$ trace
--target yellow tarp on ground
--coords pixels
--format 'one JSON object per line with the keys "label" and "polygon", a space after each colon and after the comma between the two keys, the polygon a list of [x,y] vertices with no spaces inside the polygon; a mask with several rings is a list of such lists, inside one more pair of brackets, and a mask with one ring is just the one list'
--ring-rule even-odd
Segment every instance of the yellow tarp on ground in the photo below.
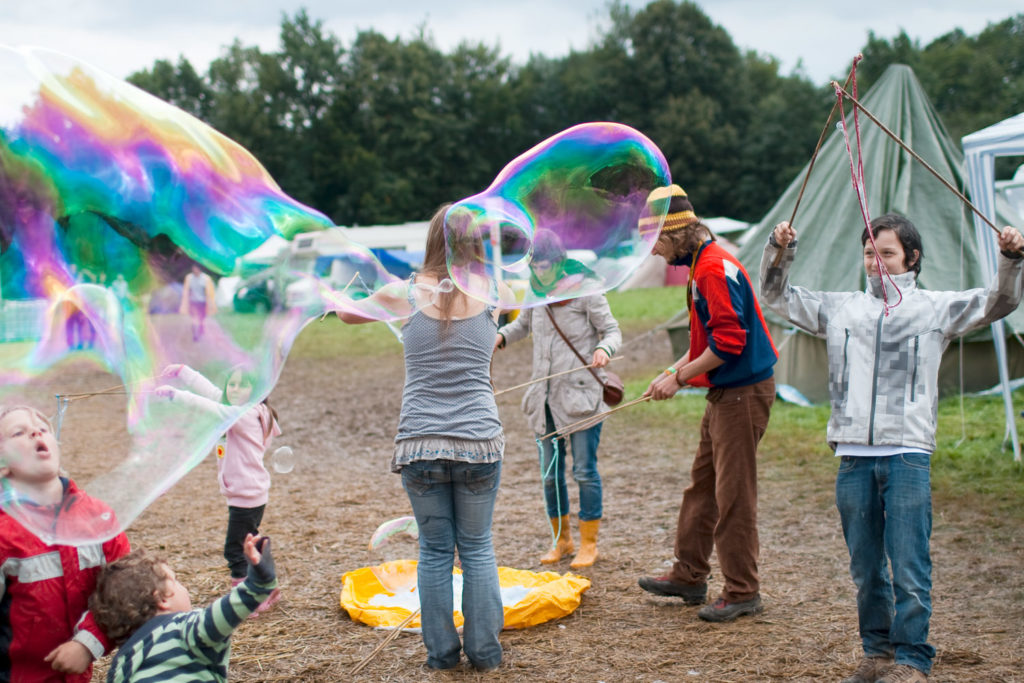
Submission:
{"label": "yellow tarp on ground", "polygon": [[[352,619],[376,627],[396,627],[420,606],[416,587],[416,560],[399,560],[371,567],[365,567],[343,574],[340,603]],[[505,628],[525,628],[570,614],[579,606],[582,594],[592,584],[587,578],[569,573],[562,575],[555,572],[535,572],[504,567],[498,567],[499,581],[501,585]],[[453,575],[455,606],[454,618],[457,627],[462,625],[461,600],[461,570],[455,568]],[[421,628],[418,614],[406,627],[412,629]]]}

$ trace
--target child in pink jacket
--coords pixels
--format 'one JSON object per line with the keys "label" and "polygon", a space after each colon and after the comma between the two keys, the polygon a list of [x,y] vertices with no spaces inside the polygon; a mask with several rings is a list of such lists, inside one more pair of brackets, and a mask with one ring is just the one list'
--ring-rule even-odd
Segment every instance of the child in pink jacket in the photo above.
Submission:
{"label": "child in pink jacket", "polygon": [[[257,535],[269,495],[270,475],[263,463],[265,453],[274,437],[281,433],[275,412],[266,399],[240,415],[227,432],[225,442],[217,447],[218,480],[221,492],[227,499],[229,511],[224,552],[234,585],[245,579],[248,564],[244,552],[244,541],[248,534]],[[255,382],[254,374],[241,365],[229,369],[223,390],[217,387],[200,373],[185,365],[170,365],[163,372],[163,378],[177,378],[189,391],[184,391],[165,385],[157,389],[157,394],[172,400],[179,400],[215,410],[226,417],[235,412],[228,406],[242,406],[249,402]],[[276,589],[258,611],[264,611],[278,600],[280,592]]]}

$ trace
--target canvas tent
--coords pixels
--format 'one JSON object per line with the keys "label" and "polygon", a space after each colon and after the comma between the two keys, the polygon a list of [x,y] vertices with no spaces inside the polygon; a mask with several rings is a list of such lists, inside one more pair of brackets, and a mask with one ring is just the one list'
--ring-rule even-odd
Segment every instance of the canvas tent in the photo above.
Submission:
{"label": "canvas tent", "polygon": [[[1015,116],[964,137],[962,142],[973,204],[990,220],[1001,226],[997,219],[994,168],[995,156],[1024,155],[1024,112]],[[1003,321],[998,321],[991,326],[996,352],[1000,360],[1000,377],[1006,411],[1007,434],[1012,440],[1015,460],[1020,461],[1020,448],[1015,425],[1015,415],[1009,390],[1009,377],[1005,360],[1007,353]],[[984,258],[984,266],[990,277],[995,273],[997,260],[997,247],[991,237],[991,227],[975,214],[973,218],[978,241]]]}
{"label": "canvas tent", "polygon": [[[891,211],[908,216],[921,232],[924,256],[919,284],[928,289],[960,289],[985,286],[989,279],[971,223],[971,213],[960,200],[872,122],[861,116],[862,148],[867,201],[872,217]],[[850,163],[841,131],[834,130],[821,149],[793,224],[798,230],[800,250],[789,277],[793,283],[813,289],[855,291],[866,287],[860,241],[863,223],[851,181]],[[909,66],[892,64],[860,102],[955,187],[965,190],[962,152],[949,137]],[[792,385],[814,402],[827,401],[827,356],[824,341],[794,330],[784,321],[766,312],[780,356],[776,377],[779,383]],[[987,330],[950,346],[940,366],[940,389],[945,394],[989,388],[999,382],[995,349]],[[800,172],[737,253],[745,268],[756,277],[765,241],[776,223],[790,218],[807,168]],[[1011,376],[1024,376],[1024,351],[1017,344],[1008,358]],[[1009,319],[1011,330],[1023,328],[1020,310]],[[990,231],[982,240],[995,244],[995,235]],[[846,107],[852,137],[852,105]]]}

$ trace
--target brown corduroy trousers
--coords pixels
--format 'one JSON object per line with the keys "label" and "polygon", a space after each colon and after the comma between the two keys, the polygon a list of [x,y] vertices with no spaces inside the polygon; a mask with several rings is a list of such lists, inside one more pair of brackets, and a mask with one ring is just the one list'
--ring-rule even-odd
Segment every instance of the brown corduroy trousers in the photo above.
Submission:
{"label": "brown corduroy trousers", "polygon": [[705,582],[710,572],[709,560],[714,547],[724,579],[721,597],[730,603],[750,600],[759,593],[758,561],[759,547],[757,524],[757,446],[766,429],[775,395],[774,377],[751,385],[728,388],[714,388],[708,391],[706,408],[701,425],[701,441],[691,469],[691,484],[684,492],[679,514],[675,545],[676,560],[670,573],[671,581],[692,584]]}

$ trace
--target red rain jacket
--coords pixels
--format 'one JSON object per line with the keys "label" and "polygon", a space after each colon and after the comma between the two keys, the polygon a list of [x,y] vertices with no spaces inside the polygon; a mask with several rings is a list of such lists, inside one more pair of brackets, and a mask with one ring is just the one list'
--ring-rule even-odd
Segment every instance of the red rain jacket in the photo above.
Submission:
{"label": "red rain jacket", "polygon": [[[92,668],[77,676],[58,673],[44,659],[54,648],[74,637],[88,647],[95,657],[110,649],[110,644],[87,611],[88,599],[95,586],[98,573],[103,565],[128,553],[130,549],[127,537],[122,533],[105,542],[79,546],[47,545],[4,511],[0,510],[0,681],[63,682],[89,682]],[[63,519],[94,519],[102,515],[111,520],[110,510],[105,504],[85,494],[70,480],[65,480],[65,495],[57,513],[58,531]]]}

